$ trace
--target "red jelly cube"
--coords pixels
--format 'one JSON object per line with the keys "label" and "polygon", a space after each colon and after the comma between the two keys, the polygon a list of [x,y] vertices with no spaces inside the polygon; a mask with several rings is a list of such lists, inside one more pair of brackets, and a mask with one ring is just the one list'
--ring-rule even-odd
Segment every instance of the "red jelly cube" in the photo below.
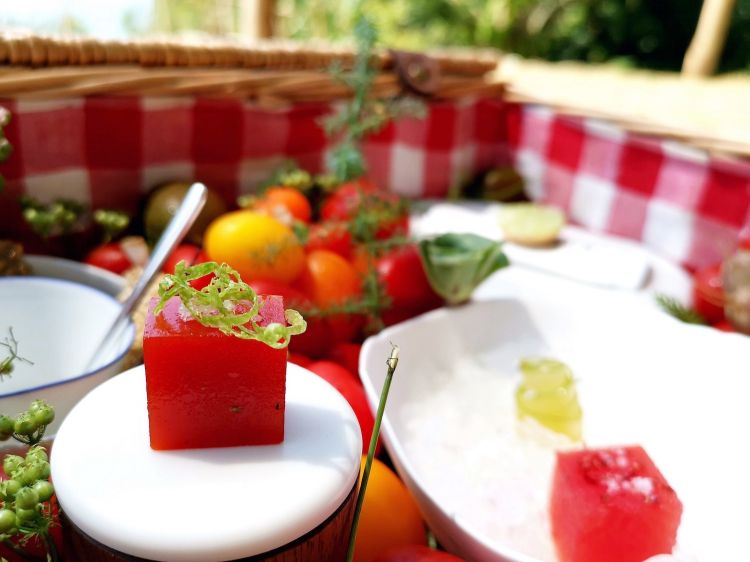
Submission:
{"label": "red jelly cube", "polygon": [[[274,349],[261,342],[223,334],[217,329],[205,326],[190,317],[176,297],[169,301],[157,317],[152,313],[157,300],[152,301],[146,322],[143,344],[147,391],[150,438],[151,448],[158,450],[276,444],[282,442],[284,438],[286,362],[287,349]],[[262,297],[259,324],[285,323],[283,299],[277,296]]]}
{"label": "red jelly cube", "polygon": [[551,494],[550,511],[552,533],[560,562],[642,562],[652,556],[672,552],[682,512],[682,503],[642,447],[627,447],[558,453]]}

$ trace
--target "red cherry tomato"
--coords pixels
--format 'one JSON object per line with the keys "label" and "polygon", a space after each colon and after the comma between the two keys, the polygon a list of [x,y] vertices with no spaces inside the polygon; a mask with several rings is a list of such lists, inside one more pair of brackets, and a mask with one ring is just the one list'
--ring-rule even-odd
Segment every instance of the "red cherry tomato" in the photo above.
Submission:
{"label": "red cherry tomato", "polygon": [[318,361],[308,366],[308,369],[320,376],[338,390],[351,406],[358,420],[362,434],[362,450],[363,454],[367,452],[374,424],[374,419],[363,388],[354,374],[336,363],[329,361]]}
{"label": "red cherry tomato", "polygon": [[307,243],[305,247],[308,252],[319,250],[327,250],[335,253],[348,260],[352,257],[353,248],[352,237],[345,222],[325,222],[316,224],[310,226]]}
{"label": "red cherry tomato", "polygon": [[[361,178],[351,182],[343,184],[325,200],[321,208],[321,216],[324,221],[345,221],[353,218],[362,206],[366,205],[368,209],[375,211],[379,207],[389,210],[385,215],[391,215],[393,205],[398,203],[402,199],[395,194],[379,190],[369,179]],[[397,216],[388,216],[380,221],[375,236],[380,239],[386,239],[398,234],[408,234],[408,214],[405,210]]]}
{"label": "red cherry tomato", "polygon": [[127,270],[133,265],[130,259],[121,247],[119,243],[107,243],[93,249],[84,260],[87,264],[102,268],[120,275]]}
{"label": "red cherry tomato", "polygon": [[178,246],[166,260],[162,268],[165,273],[174,274],[176,265],[181,261],[185,261],[188,266],[209,261],[207,256],[200,247],[192,244],[183,244]]}
{"label": "red cherry tomato", "polygon": [[430,285],[416,244],[408,244],[393,251],[380,258],[376,262],[376,268],[385,290],[392,300],[392,308],[426,309],[433,308],[442,304],[442,299],[435,292]]}
{"label": "red cherry tomato", "polygon": [[700,314],[711,324],[718,323],[724,319],[724,301],[725,301],[721,269],[721,263],[716,265],[699,270],[694,274],[694,308]]}
{"label": "red cherry tomato", "polygon": [[361,351],[361,344],[346,342],[340,342],[333,346],[327,356],[327,358],[337,363],[345,368],[352,373],[357,374],[359,371],[359,359]]}
{"label": "red cherry tomato", "polygon": [[289,352],[288,357],[288,361],[304,368],[308,368],[314,361],[304,355],[296,353]]}
{"label": "red cherry tomato", "polygon": [[736,330],[732,324],[726,320],[723,320],[719,322],[714,324],[713,323],[713,327],[719,331],[731,333],[736,332]]}
{"label": "red cherry tomato", "polygon": [[464,560],[446,552],[437,551],[422,545],[410,545],[397,547],[390,549],[378,556],[373,562],[465,562]]}
{"label": "red cherry tomato", "polygon": [[[192,244],[182,244],[176,248],[173,252],[167,259],[162,268],[165,273],[174,274],[176,265],[181,261],[185,261],[188,266],[203,263],[210,260],[200,247]],[[209,284],[214,275],[210,274],[192,281],[190,284],[193,288],[199,290]]]}
{"label": "red cherry tomato", "polygon": [[362,194],[370,194],[378,192],[378,188],[368,179],[363,177],[341,185],[325,200],[321,208],[321,217],[324,221],[335,220],[340,221],[349,219],[356,212],[361,200]]}
{"label": "red cherry tomato", "polygon": [[278,295],[284,297],[284,307],[301,311],[307,322],[307,328],[304,333],[293,337],[289,345],[290,352],[316,358],[322,357],[327,353],[334,341],[331,328],[327,318],[312,318],[308,315],[305,315],[305,311],[314,308],[312,301],[303,293],[278,281],[256,280],[248,284],[260,295]]}

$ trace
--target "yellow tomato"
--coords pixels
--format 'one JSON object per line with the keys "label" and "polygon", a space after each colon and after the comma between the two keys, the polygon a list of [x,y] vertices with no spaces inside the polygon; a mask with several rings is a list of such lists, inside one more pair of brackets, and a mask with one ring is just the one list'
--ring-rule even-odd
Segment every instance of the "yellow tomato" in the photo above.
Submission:
{"label": "yellow tomato", "polygon": [[[371,562],[384,551],[394,547],[409,545],[426,545],[425,529],[422,518],[415,502],[405,486],[392,470],[375,458],[370,474],[356,537],[354,558],[354,562]],[[362,468],[365,463],[365,457],[362,457]]]}
{"label": "yellow tomato", "polygon": [[241,210],[222,215],[210,224],[204,236],[204,249],[211,260],[221,263],[225,262],[238,271],[245,282],[260,279],[289,283],[298,277],[305,265],[305,255],[302,247],[292,230],[274,218],[267,215],[245,210]]}

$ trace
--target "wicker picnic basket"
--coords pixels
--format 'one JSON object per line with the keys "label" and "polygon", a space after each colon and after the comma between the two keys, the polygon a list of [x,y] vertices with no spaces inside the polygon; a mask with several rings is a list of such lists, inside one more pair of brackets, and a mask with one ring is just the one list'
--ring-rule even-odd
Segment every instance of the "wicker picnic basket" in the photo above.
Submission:
{"label": "wicker picnic basket", "polygon": [[[34,36],[0,36],[0,89],[0,97],[20,99],[55,99],[72,96],[115,95],[172,96],[177,95],[228,96],[254,99],[268,104],[325,101],[347,97],[349,89],[327,71],[334,62],[343,66],[351,65],[354,55],[350,49],[296,44],[291,42],[267,41],[247,45],[222,43],[192,45],[174,42],[137,42],[101,41],[90,39],[57,39]],[[418,92],[440,98],[449,99],[470,95],[492,95],[500,92],[500,85],[484,76],[495,68],[498,59],[487,55],[479,57],[472,53],[434,53],[429,56],[381,51],[375,61],[380,70],[372,92],[374,96],[387,96],[397,94],[405,85]]]}

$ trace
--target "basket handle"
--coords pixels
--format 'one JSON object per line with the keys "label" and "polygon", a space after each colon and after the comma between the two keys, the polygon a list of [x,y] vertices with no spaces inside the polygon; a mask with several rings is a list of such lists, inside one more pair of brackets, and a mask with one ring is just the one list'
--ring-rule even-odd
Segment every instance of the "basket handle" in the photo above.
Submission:
{"label": "basket handle", "polygon": [[683,76],[709,76],[715,73],[726,41],[728,30],[736,0],[704,0],[695,33],[689,46],[683,61],[682,72]]}

